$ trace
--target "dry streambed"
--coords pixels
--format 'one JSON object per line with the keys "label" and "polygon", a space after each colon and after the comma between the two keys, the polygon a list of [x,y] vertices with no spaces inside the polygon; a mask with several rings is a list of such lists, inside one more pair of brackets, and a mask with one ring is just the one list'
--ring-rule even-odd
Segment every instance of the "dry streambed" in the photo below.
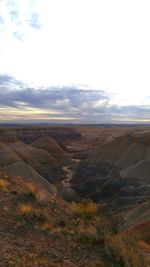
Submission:
{"label": "dry streambed", "polygon": [[[71,166],[63,166],[63,169],[66,174],[66,176],[62,181],[62,185],[66,187],[71,188],[71,182],[74,172],[73,167]],[[82,160],[79,159],[73,159],[71,160],[77,164]]]}

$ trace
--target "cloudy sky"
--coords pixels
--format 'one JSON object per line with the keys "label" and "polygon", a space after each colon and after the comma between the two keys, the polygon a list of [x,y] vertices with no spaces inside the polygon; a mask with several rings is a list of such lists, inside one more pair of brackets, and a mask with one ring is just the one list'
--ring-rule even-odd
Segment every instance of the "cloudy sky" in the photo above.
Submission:
{"label": "cloudy sky", "polygon": [[99,123],[104,122],[111,123],[150,123],[150,4],[150,0],[43,0],[0,0],[0,122],[52,122]]}

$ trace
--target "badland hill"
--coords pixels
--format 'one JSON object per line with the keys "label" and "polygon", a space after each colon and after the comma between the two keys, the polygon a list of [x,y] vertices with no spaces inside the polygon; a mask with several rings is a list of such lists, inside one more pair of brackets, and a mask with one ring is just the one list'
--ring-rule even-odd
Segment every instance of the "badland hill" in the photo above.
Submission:
{"label": "badland hill", "polygon": [[102,267],[106,266],[119,267],[150,267],[150,133],[150,127],[138,126],[87,125],[59,126],[40,125],[34,126],[22,126],[0,127],[0,231],[1,235],[0,248],[0,267],[19,266],[82,267]]}

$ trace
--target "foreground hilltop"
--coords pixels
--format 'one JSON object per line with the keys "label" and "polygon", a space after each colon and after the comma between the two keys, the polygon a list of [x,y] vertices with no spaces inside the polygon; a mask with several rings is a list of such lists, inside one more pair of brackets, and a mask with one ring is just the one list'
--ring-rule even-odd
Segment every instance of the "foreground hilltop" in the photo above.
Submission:
{"label": "foreground hilltop", "polygon": [[113,214],[105,205],[96,204],[90,200],[86,200],[76,203],[69,204],[57,196],[53,194],[46,195],[37,189],[36,185],[32,182],[26,182],[21,178],[8,175],[3,172],[0,175],[0,229],[1,234],[0,245],[0,266],[5,267],[86,267],[110,267],[119,266],[144,267],[149,266],[148,251],[148,245],[143,238],[141,242],[131,239],[130,233],[117,233],[117,229],[114,221]]}

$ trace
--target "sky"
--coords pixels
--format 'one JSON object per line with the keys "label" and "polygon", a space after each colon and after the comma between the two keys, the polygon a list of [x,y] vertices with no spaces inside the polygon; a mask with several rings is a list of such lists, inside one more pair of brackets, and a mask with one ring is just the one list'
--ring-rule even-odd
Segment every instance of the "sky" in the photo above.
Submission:
{"label": "sky", "polygon": [[6,123],[63,122],[76,123],[150,123],[150,18],[149,14],[150,6],[149,0],[43,0],[0,0],[0,123]]}

